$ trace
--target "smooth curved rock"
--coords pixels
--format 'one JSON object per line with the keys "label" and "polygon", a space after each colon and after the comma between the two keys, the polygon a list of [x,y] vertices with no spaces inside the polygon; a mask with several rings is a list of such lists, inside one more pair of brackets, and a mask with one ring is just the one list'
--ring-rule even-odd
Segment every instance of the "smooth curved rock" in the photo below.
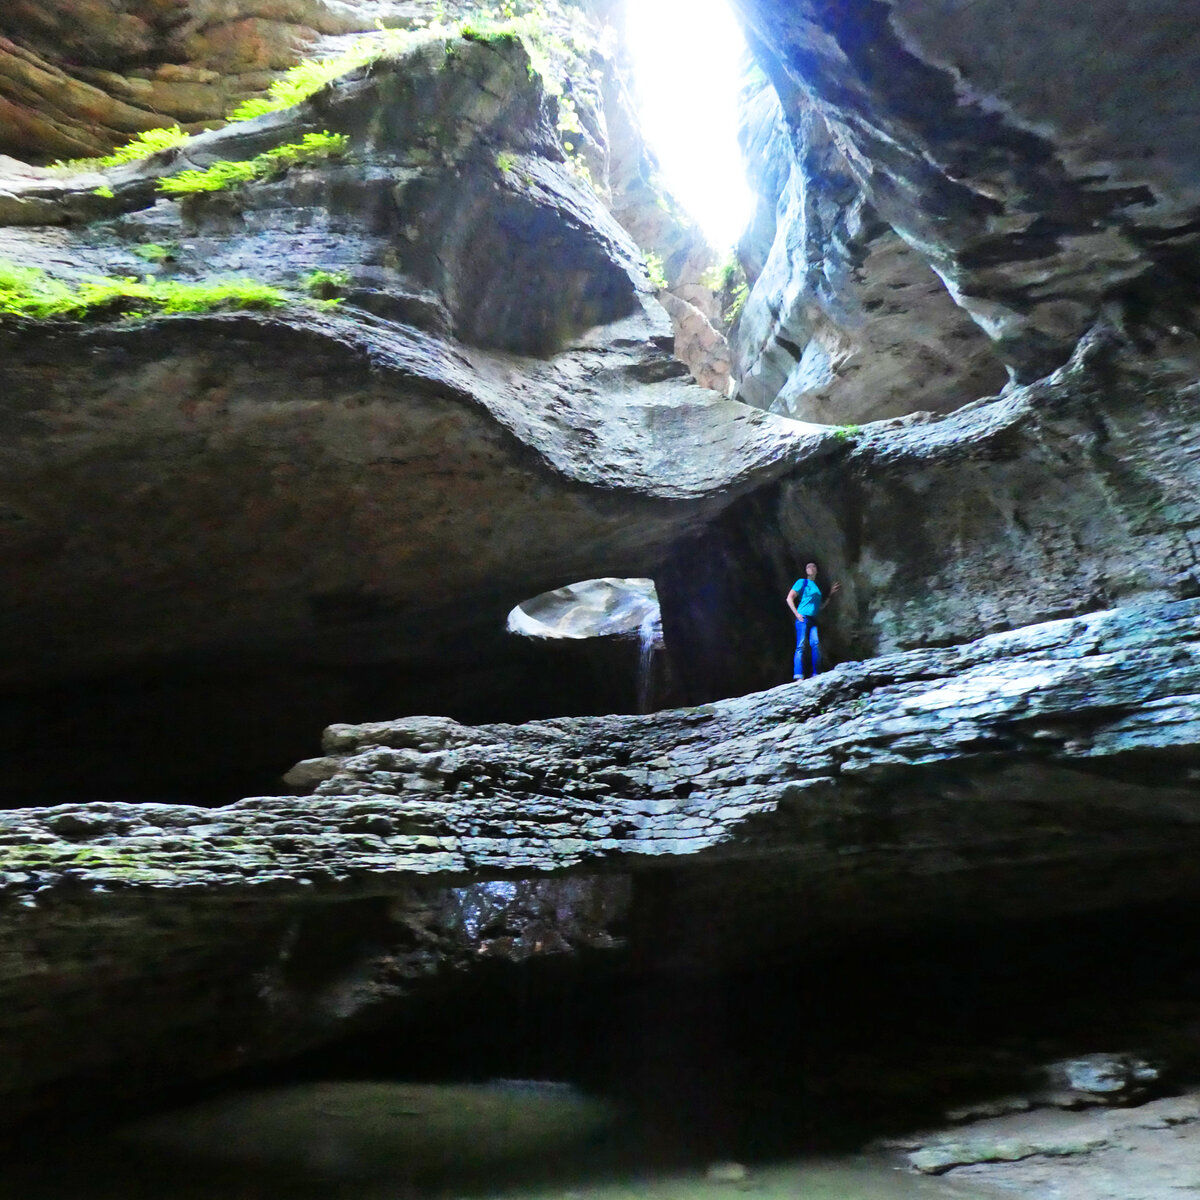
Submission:
{"label": "smooth curved rock", "polygon": [[656,637],[661,640],[660,613],[653,581],[649,579],[617,579],[610,578],[584,581],[534,597],[515,607],[509,617],[509,630],[527,637],[547,639],[583,639],[636,633],[647,626],[656,631]]}
{"label": "smooth curved rock", "polygon": [[[131,323],[10,327],[3,336],[5,558],[12,570],[8,612],[1,614],[10,684],[219,649],[344,662],[437,658],[430,640],[475,628],[502,640],[505,615],[518,601],[574,578],[645,574],[667,544],[799,457],[823,451],[820,437],[699,389],[669,352],[670,325],[645,284],[641,253],[590,190],[566,167],[544,94],[518,42],[431,43],[397,62],[382,63],[292,111],[198,137],[185,150],[113,174],[117,205],[134,211],[82,230],[0,229],[0,254],[62,274],[65,254],[80,272],[129,273],[143,241],[174,246],[166,277],[246,276],[298,290],[311,269],[346,273],[345,303],[337,311],[183,317]],[[245,189],[147,205],[146,187],[161,173],[254,154],[316,128],[350,135],[350,158]],[[75,193],[60,182],[45,202],[70,205]],[[496,166],[502,148],[517,166]]]}
{"label": "smooth curved rock", "polygon": [[[743,88],[743,149],[758,196],[757,215],[738,246],[753,286],[737,323],[734,339],[737,398],[783,415],[830,424],[849,425],[922,411],[944,413],[1000,391],[1008,377],[988,338],[953,299],[926,260],[883,222],[833,137],[826,119],[794,89],[784,90],[789,116],[786,120],[775,89],[757,72]],[[775,87],[788,87],[776,73]]]}
{"label": "smooth curved rock", "polygon": [[83,157],[105,153],[137,132],[174,123],[197,129],[221,122],[236,101],[266,88],[275,73],[313,52],[324,37],[368,30],[396,6],[356,3],[352,0],[184,0],[182,4],[127,0],[85,4],[78,0],[13,0],[0,17],[0,152],[37,160]]}

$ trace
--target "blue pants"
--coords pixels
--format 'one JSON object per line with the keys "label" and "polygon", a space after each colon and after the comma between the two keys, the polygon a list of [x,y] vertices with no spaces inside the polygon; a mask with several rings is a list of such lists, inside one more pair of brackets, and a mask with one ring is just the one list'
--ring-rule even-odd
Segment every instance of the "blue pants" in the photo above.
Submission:
{"label": "blue pants", "polygon": [[[796,621],[797,642],[794,657],[793,678],[814,676],[820,672],[819,634],[816,623],[809,617]],[[804,669],[805,651],[807,647],[811,663],[811,671]]]}

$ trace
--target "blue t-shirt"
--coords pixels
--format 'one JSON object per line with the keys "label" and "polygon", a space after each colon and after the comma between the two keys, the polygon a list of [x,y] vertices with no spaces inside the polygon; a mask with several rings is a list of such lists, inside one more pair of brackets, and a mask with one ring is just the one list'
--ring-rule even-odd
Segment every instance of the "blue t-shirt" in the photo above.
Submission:
{"label": "blue t-shirt", "polygon": [[822,604],[822,595],[820,590],[814,582],[805,577],[796,581],[793,586],[792,590],[797,593],[796,608],[801,617],[807,617],[812,618],[816,616]]}

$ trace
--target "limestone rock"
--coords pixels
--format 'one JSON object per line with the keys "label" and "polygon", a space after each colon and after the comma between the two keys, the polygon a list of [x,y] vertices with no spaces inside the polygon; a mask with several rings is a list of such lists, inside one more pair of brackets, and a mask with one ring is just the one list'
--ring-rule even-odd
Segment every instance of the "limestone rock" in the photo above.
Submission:
{"label": "limestone rock", "polygon": [[[590,190],[565,167],[544,94],[519,44],[466,41],[448,58],[440,41],[328,90],[297,110],[199,136],[182,151],[109,173],[119,215],[106,224],[49,235],[42,227],[0,229],[0,255],[61,274],[64,252],[80,274],[144,271],[139,243],[171,244],[170,278],[248,276],[298,291],[312,269],[348,275],[346,302],[336,311],[182,317],[149,322],[6,329],[1,370],[11,426],[5,467],[7,555],[24,581],[12,580],[5,641],[28,652],[8,662],[12,681],[237,646],[344,662],[432,657],[431,640],[475,628],[501,644],[506,614],[519,602],[570,579],[645,574],[665,544],[801,456],[819,452],[820,438],[695,386],[667,350],[670,324],[642,281],[641,253]],[[248,188],[245,193],[152,202],[159,175],[252,155],[315,128],[350,136],[350,158]],[[102,204],[87,182],[38,177],[17,180],[13,191],[71,219],[79,204]],[[99,477],[79,466],[102,458],[110,464]],[[70,527],[71,550],[51,531]],[[499,146],[517,166],[497,167]]]}
{"label": "limestone rock", "polygon": [[1091,6],[1085,30],[1074,7],[990,0],[952,7],[929,0],[857,1],[832,6],[812,0],[740,0],[757,58],[777,88],[790,128],[802,129],[810,110],[826,123],[851,178],[882,220],[944,280],[951,295],[983,327],[1018,380],[1033,380],[1062,365],[1107,302],[1118,296],[1136,311],[1191,311],[1196,273],[1195,233],[1200,194],[1194,96],[1180,81],[1194,78],[1200,54],[1191,13],[1167,2],[1130,8],[1115,1]]}
{"label": "limestone rock", "polygon": [[927,262],[882,220],[832,135],[825,119],[797,90],[788,91],[786,117],[775,91],[760,74],[743,91],[743,146],[759,198],[756,218],[738,248],[754,283],[734,332],[736,393],[744,401],[797,419],[847,425],[923,411],[945,412],[1000,390],[1008,378],[988,339],[953,299]]}
{"label": "limestone rock", "polygon": [[176,1080],[310,1044],[473,961],[612,945],[617,920],[632,931],[631,962],[667,966],[759,962],[852,929],[912,929],[968,912],[975,919],[1074,911],[1135,900],[1200,895],[1200,819],[1193,780],[1200,758],[1200,600],[1052,622],[954,648],[909,652],[838,670],[818,680],[692,710],[475,728],[431,717],[330,729],[324,751],[340,765],[311,797],[258,797],[218,809],[148,804],[83,804],[9,812],[0,821],[0,946],[9,965],[0,988],[0,1040],[9,1113],[45,1103],[85,1070],[94,1088],[145,1087],[168,1071]]}
{"label": "limestone rock", "polygon": [[1196,339],[1183,333],[1140,344],[1110,328],[1097,328],[1066,367],[1040,382],[939,418],[923,415],[838,430],[829,442],[841,449],[808,463],[729,511],[702,538],[690,539],[655,573],[668,650],[684,702],[695,703],[777,684],[789,677],[794,631],[782,598],[805,562],[814,561],[843,588],[822,620],[822,640],[832,660],[865,658],[900,648],[948,644],[1074,612],[1200,595],[1196,538],[1200,523],[1197,428],[1194,413]]}
{"label": "limestone rock", "polygon": [[698,383],[721,394],[727,393],[730,382],[730,350],[725,337],[699,308],[665,289],[660,295],[661,302],[674,323],[676,334],[674,349],[675,356],[688,364]]}
{"label": "limestone rock", "polygon": [[79,0],[15,0],[0,16],[0,152],[38,161],[104,154],[136,132],[177,122],[186,125],[222,120],[235,101],[269,86],[272,72],[294,65],[300,57],[315,50],[321,38],[367,30],[396,7],[345,0],[186,0],[168,5],[147,0],[111,0],[105,3],[83,3]]}

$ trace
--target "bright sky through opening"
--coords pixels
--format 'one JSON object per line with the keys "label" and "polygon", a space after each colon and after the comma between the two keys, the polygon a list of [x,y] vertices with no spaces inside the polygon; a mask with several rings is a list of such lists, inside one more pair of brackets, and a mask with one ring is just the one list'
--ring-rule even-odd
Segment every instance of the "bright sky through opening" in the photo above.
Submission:
{"label": "bright sky through opening", "polygon": [[745,180],[737,143],[737,97],[744,38],[725,0],[628,0],[627,35],[634,63],[636,92],[643,131],[660,164],[665,185],[718,249],[731,248],[749,221],[753,200]]}

